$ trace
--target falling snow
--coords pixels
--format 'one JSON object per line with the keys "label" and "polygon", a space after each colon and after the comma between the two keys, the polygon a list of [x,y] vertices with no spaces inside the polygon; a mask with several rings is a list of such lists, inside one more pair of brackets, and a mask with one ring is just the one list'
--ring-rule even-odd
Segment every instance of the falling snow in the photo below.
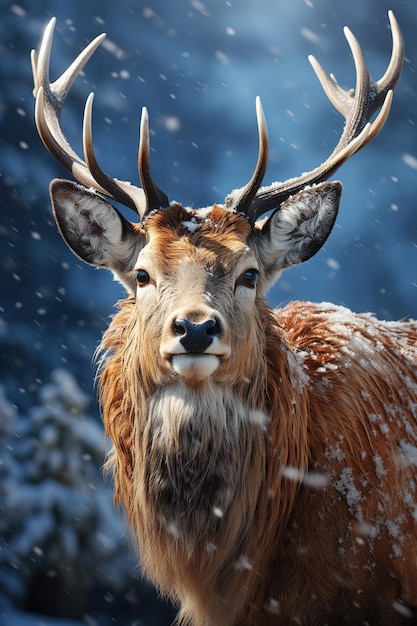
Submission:
{"label": "falling snow", "polygon": [[[0,108],[3,124],[3,164],[1,171],[5,218],[0,229],[3,239],[0,335],[6,367],[3,371],[7,392],[0,395],[0,472],[10,505],[0,522],[2,538],[16,528],[0,555],[9,575],[7,593],[16,600],[25,595],[27,578],[42,559],[59,558],[73,549],[93,581],[102,575],[109,585],[131,581],[130,562],[109,491],[102,491],[101,474],[103,435],[99,422],[86,414],[85,393],[64,370],[49,377],[57,363],[67,363],[90,392],[91,354],[114,303],[120,296],[119,287],[70,258],[53,232],[47,191],[49,181],[58,171],[34,134],[28,50],[36,46],[46,18],[44,8],[12,3],[3,16],[3,103]],[[219,201],[251,171],[257,146],[251,101],[260,89],[268,115],[271,139],[270,176],[293,175],[321,158],[328,137],[323,135],[323,124],[332,118],[328,104],[310,76],[304,54],[311,50],[330,71],[339,72],[346,60],[338,29],[343,15],[331,16],[314,0],[305,0],[294,10],[295,3],[241,6],[227,1],[212,15],[209,3],[198,0],[176,6],[177,21],[169,3],[157,11],[153,4],[122,20],[107,2],[98,7],[74,0],[74,16],[83,14],[84,20],[68,19],[66,5],[53,0],[47,9],[58,16],[59,41],[54,42],[54,75],[82,45],[104,29],[109,35],[76,84],[67,119],[69,135],[79,128],[79,102],[89,90],[96,90],[95,137],[104,168],[136,181],[137,109],[144,103],[153,113],[151,166],[163,188],[170,187],[177,198],[191,204]],[[367,167],[366,150],[343,171],[344,190],[338,223],[323,252],[302,267],[287,273],[268,295],[273,303],[296,298],[332,298],[360,310],[372,310],[391,319],[416,314],[416,250],[414,198],[417,163],[415,152],[415,76],[411,62],[404,66],[401,91],[395,94],[390,121],[378,139],[380,149],[371,151],[372,168]],[[361,486],[347,472],[336,479],[340,494],[359,512]],[[288,468],[288,479],[318,487],[325,486],[327,475]],[[404,439],[398,445],[398,462],[404,470],[417,465],[417,447]],[[14,619],[2,603],[0,613],[9,626],[49,624],[49,618],[25,615]],[[62,527],[51,530],[50,511],[41,516],[41,495],[48,508],[58,501],[62,509]],[[403,26],[407,40],[413,42],[416,7],[409,2]],[[370,364],[365,345],[354,338],[345,348],[346,362],[356,350],[364,353],[364,367]],[[294,381],[300,380],[305,354],[299,353],[293,367]],[[86,513],[73,512],[80,503],[98,519],[87,529]],[[356,33],[359,17],[345,5],[345,16]],[[54,558],[48,538],[54,531],[62,539]],[[326,454],[346,465],[342,444]],[[255,411],[249,418],[265,428],[269,417]],[[371,460],[381,477],[385,476],[384,462],[376,454]],[[370,39],[365,54],[375,68],[372,50],[380,50]],[[83,531],[90,549],[82,551],[75,538]],[[415,499],[411,485],[406,497],[417,520]],[[393,608],[400,614],[410,618],[409,610],[398,600]],[[278,615],[279,602],[271,597],[265,608]],[[374,23],[386,21],[385,8],[377,7]],[[338,127],[335,115],[327,132],[331,142]],[[377,420],[372,425],[386,437],[387,426]],[[81,451],[80,460],[71,459],[70,446]],[[387,528],[393,537],[399,524],[394,519]],[[99,619],[86,614],[85,623],[95,626]],[[58,481],[64,467],[68,486]],[[41,486],[47,477],[57,488]],[[100,121],[105,118],[109,124],[100,133]],[[401,547],[397,540],[392,552],[400,555]],[[304,146],[294,156],[292,145]],[[71,530],[77,517],[79,526],[75,534]],[[370,402],[369,393],[362,391],[363,400]],[[392,419],[401,419],[393,407]],[[251,565],[240,556],[239,565]],[[282,113],[273,109],[277,101]]]}
{"label": "falling snow", "polygon": [[417,157],[408,153],[404,153],[402,157],[403,162],[411,168],[415,170],[417,170]]}

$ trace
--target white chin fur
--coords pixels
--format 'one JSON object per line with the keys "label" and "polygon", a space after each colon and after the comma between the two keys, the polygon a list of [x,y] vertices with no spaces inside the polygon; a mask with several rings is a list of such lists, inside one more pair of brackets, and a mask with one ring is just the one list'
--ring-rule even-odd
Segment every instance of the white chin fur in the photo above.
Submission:
{"label": "white chin fur", "polygon": [[213,374],[218,367],[220,362],[218,356],[211,354],[203,354],[199,355],[193,354],[180,354],[172,356],[172,365],[175,371],[182,377],[186,379],[203,380]]}

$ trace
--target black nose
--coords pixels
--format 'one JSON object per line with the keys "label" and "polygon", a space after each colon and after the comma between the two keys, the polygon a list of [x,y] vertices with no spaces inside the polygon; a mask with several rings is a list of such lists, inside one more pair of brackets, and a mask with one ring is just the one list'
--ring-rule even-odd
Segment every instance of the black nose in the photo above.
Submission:
{"label": "black nose", "polygon": [[212,342],[214,337],[221,335],[221,325],[218,320],[211,318],[200,323],[195,323],[183,318],[177,318],[174,322],[173,327],[173,331],[179,338],[182,345],[187,352],[194,353],[201,353],[205,352]]}

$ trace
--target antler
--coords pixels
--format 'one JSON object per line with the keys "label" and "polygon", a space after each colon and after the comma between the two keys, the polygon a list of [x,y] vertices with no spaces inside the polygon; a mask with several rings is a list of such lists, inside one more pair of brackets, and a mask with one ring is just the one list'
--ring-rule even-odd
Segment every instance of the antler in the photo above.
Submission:
{"label": "antler", "polygon": [[140,177],[143,189],[109,176],[98,165],[93,148],[92,129],[92,106],[94,94],[92,92],[86,101],[83,128],[83,143],[84,159],[77,155],[66,138],[60,126],[60,117],[65,99],[74,81],[92,55],[105,38],[105,34],[96,37],[80,54],[63,74],[55,82],[50,83],[49,74],[50,56],[56,19],[52,18],[45,30],[38,55],[34,49],[31,54],[34,87],[33,94],[36,99],[35,118],[38,132],[45,146],[58,161],[83,185],[90,187],[132,209],[143,219],[150,210],[168,206],[168,197],[154,184],[149,171],[149,132],[147,111],[143,108],[142,115],[138,164]]}
{"label": "antler", "polygon": [[[327,96],[335,108],[345,117],[346,121],[341,137],[333,152],[322,165],[296,178],[281,182],[259,189],[265,171],[268,154],[268,143],[266,126],[259,100],[257,100],[257,113],[259,133],[259,147],[258,160],[253,176],[246,186],[233,192],[226,197],[225,208],[245,214],[252,224],[262,215],[271,210],[278,209],[282,202],[308,185],[314,184],[327,180],[348,159],[376,137],[384,125],[389,113],[394,89],[400,77],[404,54],[404,45],[400,29],[392,11],[388,11],[393,41],[391,58],[387,70],[380,80],[374,82],[368,72],[359,43],[348,28],[343,29],[352,53],[356,70],[356,85],[354,90],[345,90],[340,87],[333,75],[328,75],[312,55],[308,58]],[[371,124],[370,119],[380,109],[375,120]]]}

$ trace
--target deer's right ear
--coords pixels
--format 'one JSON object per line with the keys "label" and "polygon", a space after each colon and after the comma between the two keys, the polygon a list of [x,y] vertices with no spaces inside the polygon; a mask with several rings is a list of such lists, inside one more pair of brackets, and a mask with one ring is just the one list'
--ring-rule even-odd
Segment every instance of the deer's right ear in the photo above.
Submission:
{"label": "deer's right ear", "polygon": [[264,268],[267,281],[274,281],[283,269],[299,264],[309,259],[323,246],[333,227],[337,215],[342,188],[341,184],[336,181],[321,183],[304,189],[283,202],[278,210],[265,220],[261,228],[261,234],[258,240],[258,249]]}
{"label": "deer's right ear", "polygon": [[143,243],[143,236],[134,227],[116,208],[95,192],[70,181],[56,179],[51,182],[50,193],[53,211],[59,230],[63,238],[72,251],[82,260],[89,264],[110,269],[124,282],[124,274],[132,269]]}

